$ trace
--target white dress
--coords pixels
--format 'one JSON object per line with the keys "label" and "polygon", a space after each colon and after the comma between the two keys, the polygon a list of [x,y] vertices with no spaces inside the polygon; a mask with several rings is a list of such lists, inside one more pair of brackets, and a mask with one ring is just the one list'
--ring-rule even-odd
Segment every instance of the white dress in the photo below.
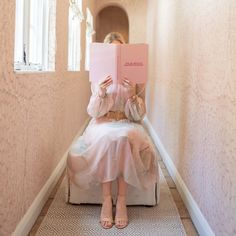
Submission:
{"label": "white dress", "polygon": [[[110,86],[107,91],[107,95],[103,98],[98,96],[98,86],[91,84],[92,94],[87,109],[88,113],[92,118],[84,132],[72,145],[69,152],[67,160],[67,170],[71,180],[79,187],[86,189],[103,182],[116,180],[119,175],[123,175],[125,182],[140,189],[145,189],[157,182],[158,172],[157,155],[153,143],[141,123],[146,111],[144,99],[145,95],[145,85],[137,85],[133,88],[114,84]],[[109,111],[117,111],[124,112],[126,118],[119,120],[106,116]],[[129,98],[136,94],[134,103]]]}

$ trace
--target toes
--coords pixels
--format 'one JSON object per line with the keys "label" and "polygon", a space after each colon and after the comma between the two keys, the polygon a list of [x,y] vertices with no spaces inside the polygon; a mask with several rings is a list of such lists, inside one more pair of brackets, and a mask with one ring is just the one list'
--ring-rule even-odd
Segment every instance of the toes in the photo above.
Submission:
{"label": "toes", "polygon": [[116,224],[117,227],[121,227],[121,228],[126,226],[127,225],[127,221],[125,220],[119,220]]}
{"label": "toes", "polygon": [[102,227],[106,228],[110,228],[112,225],[112,223],[108,221],[103,221],[101,222],[102,226]]}
{"label": "toes", "polygon": [[106,226],[110,228],[112,225],[109,221]]}

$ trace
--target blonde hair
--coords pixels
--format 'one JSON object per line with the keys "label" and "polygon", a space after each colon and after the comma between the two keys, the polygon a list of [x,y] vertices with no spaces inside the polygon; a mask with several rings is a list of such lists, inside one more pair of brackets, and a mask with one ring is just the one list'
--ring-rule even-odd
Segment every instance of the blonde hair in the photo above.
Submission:
{"label": "blonde hair", "polygon": [[121,34],[118,32],[112,32],[108,34],[107,34],[104,40],[104,43],[112,43],[114,41],[118,41],[123,44],[125,43],[125,41],[122,35],[123,34]]}

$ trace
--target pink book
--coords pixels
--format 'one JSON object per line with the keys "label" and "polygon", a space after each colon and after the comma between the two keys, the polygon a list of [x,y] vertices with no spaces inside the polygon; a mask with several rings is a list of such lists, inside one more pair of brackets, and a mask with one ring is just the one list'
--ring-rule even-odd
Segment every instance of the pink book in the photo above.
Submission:
{"label": "pink book", "polygon": [[91,43],[90,48],[90,71],[89,76],[90,82],[100,83],[102,81],[108,76],[111,75],[114,83],[122,83],[122,79],[126,78],[132,82],[137,83],[145,83],[147,79],[147,74],[148,44],[115,44],[95,43]]}

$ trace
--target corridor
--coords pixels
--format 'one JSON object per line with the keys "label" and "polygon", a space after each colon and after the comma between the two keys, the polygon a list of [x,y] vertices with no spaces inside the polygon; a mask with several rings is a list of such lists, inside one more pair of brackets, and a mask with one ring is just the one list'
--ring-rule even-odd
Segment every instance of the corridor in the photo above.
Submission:
{"label": "corridor", "polygon": [[[50,235],[145,235],[176,236],[180,235],[195,236],[236,236],[236,63],[236,0],[53,0],[0,0],[0,173],[2,190],[0,196],[0,236]],[[107,34],[114,31],[122,34],[127,44],[148,44],[148,76],[145,91],[146,114],[142,123],[156,148],[160,170],[160,182],[155,187],[155,201],[160,196],[159,202],[154,206],[128,206],[129,225],[124,229],[103,229],[99,223],[100,205],[85,205],[69,204],[70,190],[67,185],[66,170],[66,163],[68,152],[73,142],[83,133],[91,118],[88,114],[87,109],[91,94],[90,81],[90,43],[95,42],[102,42]]]}

